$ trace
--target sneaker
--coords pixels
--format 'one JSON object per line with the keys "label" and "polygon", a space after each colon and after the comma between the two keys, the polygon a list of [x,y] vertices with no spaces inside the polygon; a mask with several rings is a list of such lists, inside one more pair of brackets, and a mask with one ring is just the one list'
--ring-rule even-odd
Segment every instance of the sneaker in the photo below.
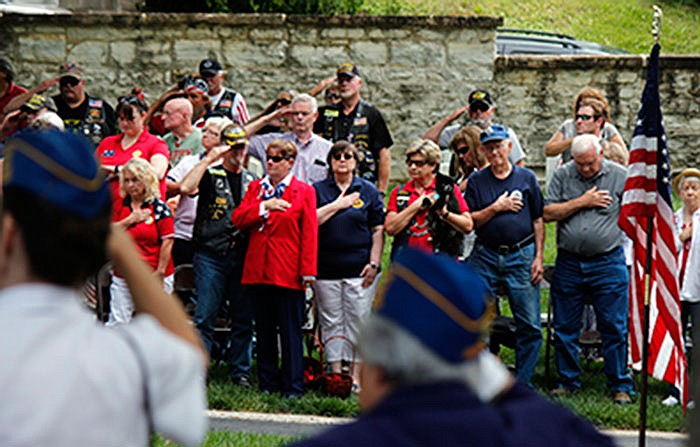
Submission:
{"label": "sneaker", "polygon": [[616,391],[615,393],[614,391],[613,399],[614,403],[622,405],[628,404],[632,403],[632,400],[629,394],[629,393],[622,391]]}
{"label": "sneaker", "polygon": [[679,400],[675,397],[671,395],[670,395],[662,401],[662,404],[666,406],[674,406],[679,404]]}

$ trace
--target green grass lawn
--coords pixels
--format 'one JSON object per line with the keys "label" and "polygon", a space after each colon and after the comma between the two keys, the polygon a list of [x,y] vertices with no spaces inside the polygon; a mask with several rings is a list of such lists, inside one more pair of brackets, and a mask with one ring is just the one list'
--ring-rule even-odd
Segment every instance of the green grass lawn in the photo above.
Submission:
{"label": "green grass lawn", "polygon": [[617,47],[633,53],[648,53],[652,42],[651,34],[652,4],[659,4],[664,12],[664,16],[661,41],[664,53],[676,53],[681,54],[700,53],[700,3],[689,0],[672,0],[660,2],[649,0],[591,0],[584,2],[577,0],[525,0],[514,2],[507,0],[367,0],[361,9],[371,14],[410,15],[491,15],[504,17],[504,27],[532,29],[568,34],[582,40],[588,40]]}
{"label": "green grass lawn", "polygon": [[[298,439],[288,436],[281,436],[265,434],[257,434],[237,432],[219,431],[210,431],[202,445],[204,447],[273,447],[285,445]],[[157,437],[154,443],[154,447],[173,447],[177,445],[161,437]]]}

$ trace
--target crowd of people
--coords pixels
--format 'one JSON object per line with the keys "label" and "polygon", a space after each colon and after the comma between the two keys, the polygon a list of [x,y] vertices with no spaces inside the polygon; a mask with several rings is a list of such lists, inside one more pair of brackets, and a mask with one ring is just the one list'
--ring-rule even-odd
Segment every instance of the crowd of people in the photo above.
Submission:
{"label": "crowd of people", "polygon": [[[581,387],[579,357],[581,328],[599,331],[607,384],[615,403],[630,403],[633,383],[627,367],[628,265],[624,236],[617,224],[626,174],[627,146],[612,121],[610,106],[601,91],[585,86],[574,99],[572,113],[553,134],[544,151],[561,159],[543,195],[534,172],[526,167],[526,153],[512,129],[496,121],[494,97],[484,88],[471,91],[466,104],[440,120],[402,151],[410,179],[389,190],[393,140],[380,110],[360,97],[364,78],[356,65],[347,62],[307,93],[284,91],[260,114],[250,118],[242,94],[224,86],[226,71],[215,58],[201,61],[197,72],[180,80],[149,106],[139,88],[119,98],[114,109],[107,100],[87,94],[85,71],[75,63],[62,64],[56,76],[28,90],[18,86],[11,62],[0,58],[0,112],[3,142],[26,128],[54,127],[84,136],[92,144],[111,193],[112,221],[130,234],[142,256],[166,291],[171,291],[174,266],[192,264],[197,294],[193,320],[210,355],[215,349],[214,325],[225,301],[231,325],[228,358],[232,382],[249,388],[252,344],[255,333],[259,389],[295,398],[303,393],[303,328],[306,294],[314,291],[321,334],[330,368],[337,373],[348,367],[359,392],[362,359],[355,349],[361,324],[370,315],[379,282],[385,235],[393,236],[392,260],[409,247],[448,256],[472,268],[492,296],[504,285],[515,322],[515,377],[527,385],[534,374],[542,341],[539,286],[543,278],[545,222],[557,222],[557,255],[552,278],[555,358],[559,379],[555,394],[569,394]],[[684,203],[677,215],[680,281],[684,324],[695,320],[700,294],[698,283],[700,172],[691,168],[682,172],[673,187]],[[115,265],[109,324],[118,325],[130,322],[134,309],[123,273]],[[324,93],[325,105],[319,106],[315,96]],[[59,94],[46,96],[51,87],[58,86]]]}

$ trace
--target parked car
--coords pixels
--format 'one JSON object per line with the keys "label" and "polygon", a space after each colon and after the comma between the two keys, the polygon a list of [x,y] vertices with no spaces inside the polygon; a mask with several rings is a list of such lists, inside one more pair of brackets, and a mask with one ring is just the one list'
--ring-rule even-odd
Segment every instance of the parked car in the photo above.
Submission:
{"label": "parked car", "polygon": [[555,33],[531,30],[527,30],[504,28],[498,28],[496,42],[497,54],[502,55],[522,54],[539,55],[595,55],[628,54],[628,52],[620,49],[591,42],[578,40],[571,36]]}

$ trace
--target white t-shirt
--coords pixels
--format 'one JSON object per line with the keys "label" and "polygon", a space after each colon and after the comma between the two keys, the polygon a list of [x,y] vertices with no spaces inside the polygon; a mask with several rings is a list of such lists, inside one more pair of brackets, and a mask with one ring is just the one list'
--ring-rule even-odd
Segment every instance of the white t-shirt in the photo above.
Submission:
{"label": "white t-shirt", "polygon": [[[45,446],[145,446],[148,441],[148,427],[143,390],[148,389],[151,412],[155,430],[168,438],[186,445],[200,444],[206,433],[204,369],[201,358],[196,349],[163,329],[152,317],[145,315],[137,316],[130,325],[115,329],[103,327],[80,303],[78,291],[54,285],[35,283],[10,287],[0,292],[0,354],[3,366],[0,370],[0,445]],[[123,332],[129,334],[133,344],[141,351],[142,362]]]}
{"label": "white t-shirt", "polygon": [[[198,196],[190,196],[182,193],[175,213],[174,226],[175,238],[191,241],[196,215]],[[181,182],[185,177],[202,158],[202,155],[187,155],[181,159],[179,163],[167,173],[167,178],[175,182]]]}

